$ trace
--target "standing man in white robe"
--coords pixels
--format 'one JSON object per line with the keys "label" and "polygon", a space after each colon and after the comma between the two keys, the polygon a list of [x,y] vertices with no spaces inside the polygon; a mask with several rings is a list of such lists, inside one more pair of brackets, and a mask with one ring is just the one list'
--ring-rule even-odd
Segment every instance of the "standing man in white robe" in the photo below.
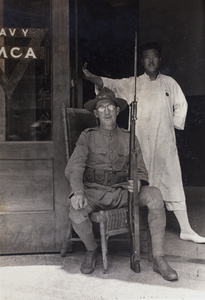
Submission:
{"label": "standing man in white robe", "polygon": [[[137,78],[137,92],[136,92],[138,104],[138,118],[136,126],[136,134],[140,143],[145,163],[148,171],[150,184],[157,187],[161,190],[167,210],[173,211],[180,225],[180,239],[190,241],[197,243],[205,243],[205,238],[200,236],[194,232],[189,223],[183,186],[180,166],[174,128],[183,130],[184,128],[188,105],[184,95],[178,83],[171,77],[164,75],[159,72],[159,67],[161,59],[161,48],[159,44],[155,43],[148,43],[140,47],[140,57],[145,70],[144,74]],[[129,105],[134,99],[134,93],[135,81],[134,77],[119,79],[111,79],[97,76],[89,72],[84,65],[83,70],[85,79],[89,80],[95,84],[98,90],[105,86],[112,90],[119,97],[127,100]]]}

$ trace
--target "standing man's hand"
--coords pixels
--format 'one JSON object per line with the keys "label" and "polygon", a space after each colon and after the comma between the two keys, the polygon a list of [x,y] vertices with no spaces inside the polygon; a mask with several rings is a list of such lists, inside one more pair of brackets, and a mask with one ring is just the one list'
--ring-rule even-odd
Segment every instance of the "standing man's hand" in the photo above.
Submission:
{"label": "standing man's hand", "polygon": [[93,74],[89,71],[88,71],[87,67],[88,63],[86,62],[85,62],[82,68],[82,69],[84,76],[85,79],[90,81],[94,84],[97,85],[98,88],[101,89],[103,88],[103,82],[101,77]]}
{"label": "standing man's hand", "polygon": [[81,209],[86,207],[88,203],[87,198],[85,196],[83,191],[78,191],[77,193],[76,191],[71,199],[71,203],[74,209],[77,210]]}
{"label": "standing man's hand", "polygon": [[91,80],[94,75],[90,72],[89,72],[87,68],[88,64],[89,63],[85,62],[82,68],[83,74],[84,74],[84,78],[87,80]]}

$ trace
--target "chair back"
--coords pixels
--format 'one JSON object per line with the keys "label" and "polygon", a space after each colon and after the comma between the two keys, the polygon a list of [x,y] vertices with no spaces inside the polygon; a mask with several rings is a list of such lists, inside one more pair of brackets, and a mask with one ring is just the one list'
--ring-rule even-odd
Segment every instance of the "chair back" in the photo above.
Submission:
{"label": "chair back", "polygon": [[97,120],[93,113],[90,112],[85,109],[77,108],[69,108],[64,106],[62,109],[63,117],[64,133],[65,137],[66,149],[66,156],[67,162],[75,147],[77,141],[82,131],[83,131],[87,128],[96,127],[98,124]]}

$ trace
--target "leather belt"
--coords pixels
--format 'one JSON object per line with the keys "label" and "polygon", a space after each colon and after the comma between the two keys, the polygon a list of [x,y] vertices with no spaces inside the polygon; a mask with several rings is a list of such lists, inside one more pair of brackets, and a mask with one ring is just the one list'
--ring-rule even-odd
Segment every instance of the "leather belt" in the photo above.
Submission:
{"label": "leather belt", "polygon": [[115,171],[107,170],[95,169],[87,167],[85,170],[84,175],[84,182],[97,183],[106,186],[111,186],[115,184],[120,183],[127,181],[128,177],[128,172],[127,170],[123,171]]}

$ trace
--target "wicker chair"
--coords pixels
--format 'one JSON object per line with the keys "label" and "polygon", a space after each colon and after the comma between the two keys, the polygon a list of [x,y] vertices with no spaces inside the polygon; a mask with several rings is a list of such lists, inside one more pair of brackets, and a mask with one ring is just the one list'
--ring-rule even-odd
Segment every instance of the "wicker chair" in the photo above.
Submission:
{"label": "wicker chair", "polygon": [[[100,234],[103,264],[105,274],[108,270],[107,256],[108,250],[108,238],[112,236],[129,233],[130,232],[129,225],[127,221],[127,215],[128,211],[127,208],[122,208],[120,209],[116,209],[108,210],[104,211],[94,212],[90,214],[90,218],[92,222],[99,223],[100,229]],[[62,107],[64,130],[65,136],[66,156],[67,162],[75,147],[75,144],[81,132],[87,128],[97,126],[97,120],[93,114],[84,109],[71,108],[67,108],[64,106]],[[70,221],[69,223],[67,233],[62,245],[60,253],[63,258],[67,253],[72,251],[72,242],[81,240],[79,238],[73,237],[72,230],[72,226]],[[144,213],[143,211],[143,221],[140,215],[140,231],[142,230],[146,232],[144,240],[147,242],[148,248],[148,258],[151,262],[152,258],[152,251],[151,240],[149,230],[146,221],[145,223]]]}

